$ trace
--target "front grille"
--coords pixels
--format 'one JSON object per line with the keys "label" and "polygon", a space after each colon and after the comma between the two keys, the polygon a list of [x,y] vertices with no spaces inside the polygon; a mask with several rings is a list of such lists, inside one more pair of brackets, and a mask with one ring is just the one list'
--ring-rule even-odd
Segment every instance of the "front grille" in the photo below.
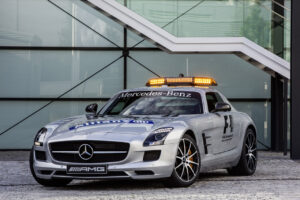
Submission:
{"label": "front grille", "polygon": [[[67,142],[58,142],[50,143],[49,146],[52,156],[55,160],[63,162],[82,163],[97,163],[116,162],[121,161],[125,159],[128,153],[129,147],[129,143],[116,142],[98,141],[69,141]],[[80,157],[78,151],[79,153],[79,147],[83,144],[88,144],[93,148],[94,154],[89,160],[85,160]]]}
{"label": "front grille", "polygon": [[60,142],[50,143],[50,147],[52,151],[78,151],[79,147],[83,144],[87,144],[91,145],[94,149],[94,151],[128,151],[129,147],[129,143],[117,142],[97,141],[69,141],[67,142]]}

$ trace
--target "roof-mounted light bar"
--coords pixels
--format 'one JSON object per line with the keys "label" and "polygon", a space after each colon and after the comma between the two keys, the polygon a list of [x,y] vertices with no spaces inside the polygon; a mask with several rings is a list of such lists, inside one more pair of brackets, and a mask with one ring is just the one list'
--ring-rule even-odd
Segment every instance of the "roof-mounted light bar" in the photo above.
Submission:
{"label": "roof-mounted light bar", "polygon": [[217,86],[217,84],[215,80],[213,78],[209,77],[165,77],[161,78],[152,78],[147,81],[146,86],[155,87],[160,87],[164,85],[169,86],[177,87],[184,86],[198,87],[205,86],[205,87],[210,86]]}

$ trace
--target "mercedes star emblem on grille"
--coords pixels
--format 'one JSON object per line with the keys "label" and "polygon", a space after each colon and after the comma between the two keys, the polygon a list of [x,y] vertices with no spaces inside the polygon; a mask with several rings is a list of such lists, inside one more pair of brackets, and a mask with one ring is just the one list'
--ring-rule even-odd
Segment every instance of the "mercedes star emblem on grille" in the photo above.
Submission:
{"label": "mercedes star emblem on grille", "polygon": [[80,158],[84,160],[88,160],[92,158],[94,151],[92,147],[88,144],[82,144],[79,148],[79,154]]}

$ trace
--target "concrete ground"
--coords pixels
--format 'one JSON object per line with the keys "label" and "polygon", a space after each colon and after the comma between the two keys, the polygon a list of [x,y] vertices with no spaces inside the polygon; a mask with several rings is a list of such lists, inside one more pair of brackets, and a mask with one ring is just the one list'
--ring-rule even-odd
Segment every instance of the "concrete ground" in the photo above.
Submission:
{"label": "concrete ground", "polygon": [[195,184],[187,188],[176,188],[174,189],[166,188],[158,181],[73,181],[70,185],[61,188],[55,187],[47,188],[37,184],[32,177],[30,173],[27,159],[29,155],[28,152],[10,152],[0,151],[0,199],[6,200],[11,199],[59,199],[63,200],[72,199],[108,199],[112,200],[123,199],[181,199],[203,199],[207,200],[214,199],[222,199],[226,200],[237,199],[247,200],[253,199],[257,199],[261,200],[266,199],[287,199],[300,200],[300,163],[290,160],[288,156],[284,157],[281,153],[259,152],[259,159],[256,174],[249,177],[237,177],[229,176],[225,170],[219,170],[208,173],[202,174]]}

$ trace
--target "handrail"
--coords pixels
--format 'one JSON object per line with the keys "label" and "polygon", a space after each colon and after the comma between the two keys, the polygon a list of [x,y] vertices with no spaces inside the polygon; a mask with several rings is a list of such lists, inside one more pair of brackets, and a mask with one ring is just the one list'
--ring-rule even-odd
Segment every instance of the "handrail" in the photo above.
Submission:
{"label": "handrail", "polygon": [[267,7],[261,3],[259,1],[258,4],[260,4],[262,7],[271,12],[283,19],[287,21],[291,21],[288,19],[284,16],[276,12],[272,9]]}
{"label": "handrail", "polygon": [[292,9],[288,8],[274,0],[271,0],[272,2],[285,9],[290,12],[291,10]]}

